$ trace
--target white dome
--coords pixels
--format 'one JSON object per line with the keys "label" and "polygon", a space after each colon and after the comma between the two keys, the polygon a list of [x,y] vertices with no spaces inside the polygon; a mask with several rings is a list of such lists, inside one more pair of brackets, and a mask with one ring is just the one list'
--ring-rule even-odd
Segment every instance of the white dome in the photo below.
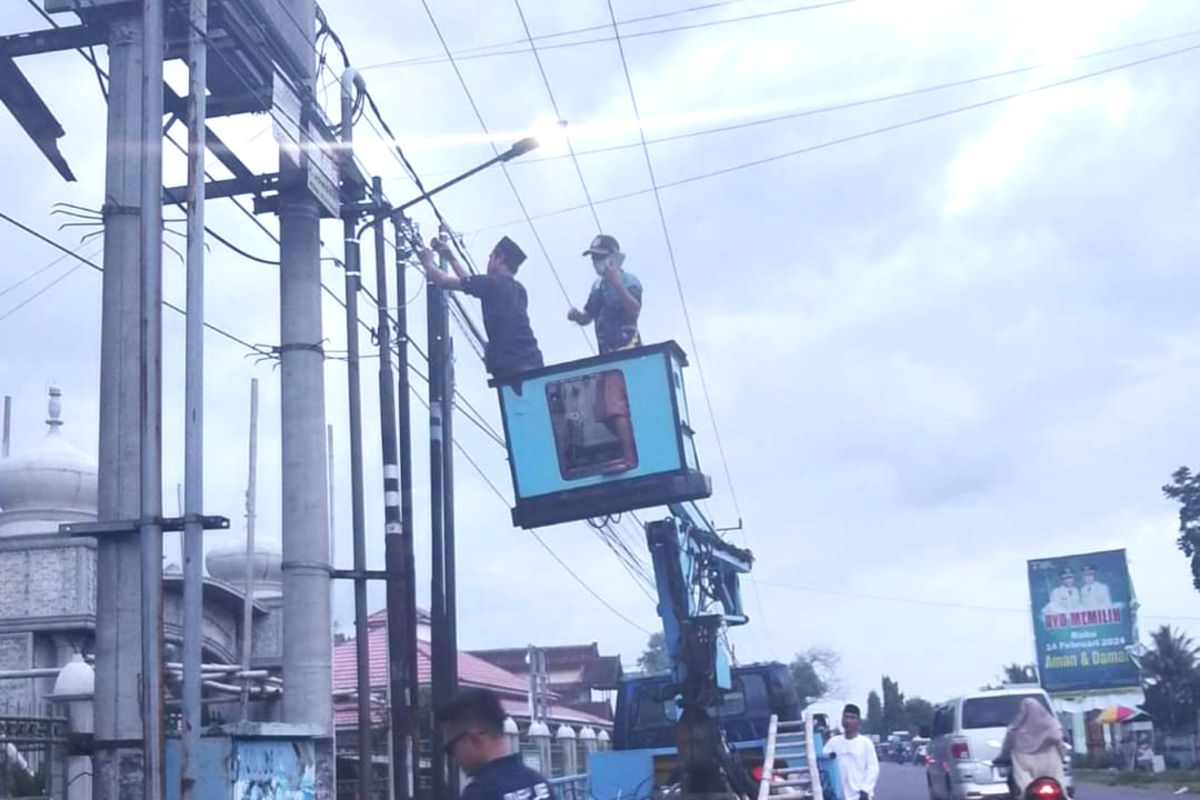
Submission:
{"label": "white dome", "polygon": [[70,698],[84,698],[93,696],[95,678],[93,669],[78,652],[59,672],[54,685],[53,694],[57,699],[64,700]]}
{"label": "white dome", "polygon": [[563,724],[559,726],[556,736],[557,740],[573,740],[577,738],[575,731],[570,725]]}
{"label": "white dome", "polygon": [[595,730],[588,726],[584,726],[579,733],[579,739],[585,741],[594,741],[597,737]]}
{"label": "white dome", "polygon": [[506,717],[503,726],[503,732],[507,735],[519,735],[519,729],[516,722],[510,717]]}
{"label": "white dome", "polygon": [[550,738],[550,731],[548,727],[545,723],[539,721],[535,721],[530,724],[527,734],[530,737],[541,737]]}
{"label": "white dome", "polygon": [[[206,556],[205,563],[210,576],[236,587],[242,587],[245,582],[245,572],[247,557],[245,542],[239,537],[231,535],[222,536],[225,541],[209,550]],[[256,538],[251,560],[253,566],[254,592],[256,597],[280,593],[282,585],[282,556],[280,547],[270,539]]]}
{"label": "white dome", "polygon": [[0,460],[0,535],[16,535],[36,533],[55,533],[60,523],[96,520],[97,507],[97,461],[70,443],[62,433],[60,390],[56,387],[50,387],[48,431],[39,443],[24,453]]}

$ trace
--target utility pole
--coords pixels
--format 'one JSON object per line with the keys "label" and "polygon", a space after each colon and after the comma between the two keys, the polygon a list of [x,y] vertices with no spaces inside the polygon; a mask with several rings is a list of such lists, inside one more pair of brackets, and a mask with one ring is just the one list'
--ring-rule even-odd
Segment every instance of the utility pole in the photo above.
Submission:
{"label": "utility pole", "polygon": [[[444,291],[427,279],[427,341],[429,361],[430,496],[432,577],[431,582],[431,688],[434,709],[444,703],[450,696],[449,667],[448,659],[455,655],[447,652],[447,620],[444,524],[444,463],[443,428],[445,376],[446,300]],[[433,736],[432,780],[433,800],[453,800],[450,790],[447,754],[437,745],[440,740],[440,725],[435,724]],[[439,268],[446,269],[446,260],[441,258]]]}
{"label": "utility pole", "polygon": [[[390,536],[386,538],[385,556],[389,579],[387,587],[389,630],[389,661],[392,674],[403,676],[407,715],[403,731],[409,797],[416,797],[418,763],[415,743],[419,740],[419,727],[416,713],[419,687],[418,675],[414,516],[412,497],[412,443],[409,372],[409,349],[407,283],[408,258],[403,254],[411,254],[413,236],[407,220],[398,214],[393,216],[396,247],[396,289],[397,303],[396,326],[398,368],[397,385],[397,410],[399,442],[400,537]],[[398,615],[393,623],[393,611]]]}
{"label": "utility pole", "polygon": [[159,396],[161,199],[162,8],[159,0],[149,0],[109,19],[109,98],[106,157],[104,270],[102,294],[99,453],[98,517],[109,523],[138,520],[138,529],[103,534],[97,542],[96,710],[94,791],[98,800],[127,800],[162,797],[161,598],[161,531],[155,529],[161,513],[160,414]]}
{"label": "utility pole", "polygon": [[[403,548],[404,529],[402,519],[401,479],[397,435],[395,385],[391,362],[392,354],[386,264],[382,182],[378,176],[372,180],[372,196],[376,217],[373,225],[378,309],[377,332],[379,359],[379,392],[385,509],[385,569],[386,577],[390,723],[389,727],[392,798],[396,800],[410,800],[412,789],[409,783],[410,743],[409,732],[412,699],[409,695],[407,678],[408,650],[415,645],[406,638],[406,621],[410,610],[406,606]],[[400,288],[397,303],[401,305],[406,301]],[[398,268],[404,269],[403,260],[397,257]]]}
{"label": "utility pole", "polygon": [[203,599],[203,486],[204,316],[204,231],[207,64],[207,0],[190,0],[188,11],[188,116],[186,307],[185,384],[185,469],[183,551],[183,649],[181,798],[188,800],[199,777],[198,756],[202,723],[201,690]]}
{"label": "utility pole", "polygon": [[[304,155],[284,146],[280,155],[281,182],[279,212],[281,262],[280,295],[280,377],[282,453],[283,645],[283,722],[314,724],[332,736],[332,694],[330,576],[325,448],[324,359],[321,303],[319,211],[317,201],[305,184]],[[303,107],[307,109],[313,101],[315,54],[312,49],[315,20],[315,0],[279,0],[283,11],[298,25],[296,50],[303,54],[297,82]]]}
{"label": "utility pole", "polygon": [[[254,559],[257,504],[257,467],[259,384],[257,378],[252,378],[251,387],[248,468],[248,481],[246,495],[246,533],[241,654],[241,664],[243,672],[249,672],[251,661],[252,635],[252,621],[255,569]],[[240,719],[246,721],[249,696],[249,678],[243,677],[240,707]]]}
{"label": "utility pole", "polygon": [[[369,638],[367,601],[365,521],[363,471],[358,296],[361,286],[361,250],[356,231],[359,215],[358,209],[350,204],[343,212],[345,259],[345,295],[351,486],[356,652],[359,778],[357,789],[359,800],[370,800],[372,793],[372,735]],[[354,89],[357,77],[357,70],[347,69],[343,74],[341,84],[342,185],[354,185],[353,144]]]}
{"label": "utility pole", "polygon": [[163,106],[164,0],[143,0],[141,155],[142,161],[140,192],[140,302],[141,355],[139,432],[140,444],[140,522],[142,657],[141,673],[145,800],[158,800],[165,795],[164,710],[162,663],[162,563],[163,559],[161,431],[162,257],[162,130]]}
{"label": "utility pole", "polygon": [[[449,334],[447,299],[445,291],[430,283],[427,287],[427,313],[429,360],[430,448],[431,459],[430,473],[432,553],[433,565],[432,594],[432,690],[435,707],[446,701],[457,689],[457,663],[453,487],[453,441],[452,437],[453,385],[452,342]],[[448,766],[446,758],[439,748],[434,749],[434,800],[452,800],[458,796],[458,772]],[[443,228],[439,234],[444,240],[453,234]],[[440,267],[446,269],[446,260],[442,257]]]}

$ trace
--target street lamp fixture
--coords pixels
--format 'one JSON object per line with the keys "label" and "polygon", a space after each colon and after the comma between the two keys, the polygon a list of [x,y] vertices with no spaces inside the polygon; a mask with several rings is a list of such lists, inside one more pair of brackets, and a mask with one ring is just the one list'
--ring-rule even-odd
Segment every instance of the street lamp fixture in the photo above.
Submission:
{"label": "street lamp fixture", "polygon": [[498,163],[505,163],[523,155],[537,148],[539,144],[538,138],[530,136],[522,139],[515,143],[507,150],[468,171],[425,192],[419,196],[398,206],[393,213],[401,213],[414,206],[482,171]]}

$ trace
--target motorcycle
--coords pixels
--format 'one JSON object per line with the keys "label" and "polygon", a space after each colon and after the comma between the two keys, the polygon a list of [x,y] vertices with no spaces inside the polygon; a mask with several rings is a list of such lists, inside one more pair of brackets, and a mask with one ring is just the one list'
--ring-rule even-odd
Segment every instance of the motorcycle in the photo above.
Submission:
{"label": "motorcycle", "polygon": [[1068,800],[1067,795],[1059,781],[1051,777],[1041,777],[1031,781],[1023,793],[1018,791],[1012,772],[1012,765],[1011,760],[1003,760],[997,759],[992,762],[993,766],[1001,768],[1006,774],[1011,800]]}

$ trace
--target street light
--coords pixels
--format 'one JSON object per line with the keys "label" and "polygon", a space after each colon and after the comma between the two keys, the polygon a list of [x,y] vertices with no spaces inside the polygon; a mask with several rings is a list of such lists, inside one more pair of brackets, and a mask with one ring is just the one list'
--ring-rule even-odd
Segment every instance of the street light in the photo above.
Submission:
{"label": "street light", "polygon": [[531,136],[522,139],[515,143],[506,151],[456,177],[429,190],[417,197],[400,205],[392,213],[400,213],[430,198],[434,195],[498,163],[504,163],[510,161],[535,149],[539,146],[539,138]]}

